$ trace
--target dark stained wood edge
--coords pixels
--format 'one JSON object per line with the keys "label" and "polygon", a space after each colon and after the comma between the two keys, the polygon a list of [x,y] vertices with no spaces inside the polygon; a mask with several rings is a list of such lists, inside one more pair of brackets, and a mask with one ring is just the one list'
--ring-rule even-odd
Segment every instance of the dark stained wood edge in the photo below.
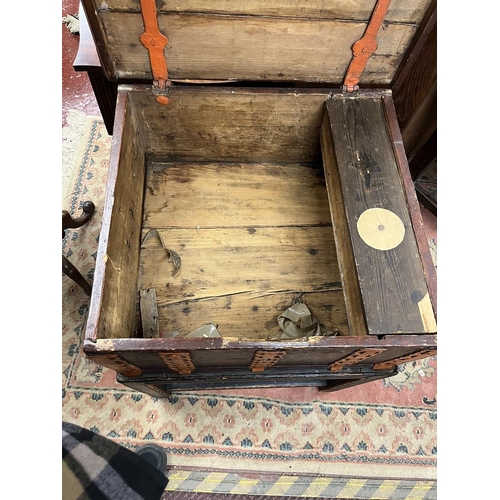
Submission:
{"label": "dark stained wood edge", "polygon": [[117,87],[118,85],[116,81],[109,81],[99,68],[99,71],[88,71],[87,73],[103,119],[108,135],[113,136],[113,127],[115,115],[117,94]]}
{"label": "dark stained wood edge", "polygon": [[117,80],[114,62],[110,54],[107,41],[104,36],[105,30],[100,19],[96,14],[93,0],[81,0],[81,4],[83,8],[88,25],[89,25],[102,68],[105,75],[108,80]]}
{"label": "dark stained wood edge", "polygon": [[106,186],[106,192],[103,211],[102,223],[100,232],[99,241],[93,285],[93,291],[90,304],[86,330],[85,339],[95,342],[97,339],[97,329],[103,298],[103,292],[105,277],[106,266],[104,260],[107,251],[107,247],[110,231],[114,197],[114,193],[119,170],[121,146],[125,122],[125,118],[128,96],[127,92],[119,92],[117,99],[117,103],[113,137],[111,145],[110,161]]}
{"label": "dark stained wood edge", "polygon": [[422,50],[437,22],[437,0],[434,0],[430,5],[427,13],[420,25],[419,29],[414,38],[413,42],[408,49],[408,50],[393,79],[391,86],[393,93],[396,93],[401,87],[419,59]]}
{"label": "dark stained wood edge", "polygon": [[[407,158],[411,160],[428,139],[437,129],[437,81],[434,80],[425,96],[423,97],[413,115],[404,128],[400,126],[403,141]],[[398,117],[398,123],[402,123],[400,117]]]}
{"label": "dark stained wood edge", "polygon": [[[122,384],[138,392],[141,392],[155,398],[162,399],[170,397],[171,392],[167,392],[152,384],[148,384],[143,382],[132,382],[117,380],[117,382]],[[171,492],[168,492],[169,496]],[[167,497],[170,498],[170,496]]]}
{"label": "dark stained wood edge", "polygon": [[[205,94],[209,96],[212,94],[217,95],[228,93],[236,95],[267,94],[283,95],[290,94],[308,94],[325,95],[325,99],[330,96],[344,93],[340,87],[327,85],[319,87],[317,86],[285,87],[265,86],[263,82],[259,82],[259,86],[242,85],[236,86],[221,86],[198,84],[186,85],[173,83],[168,89],[164,90],[153,89],[151,85],[139,83],[120,83],[119,88],[120,91],[136,92],[142,92],[149,91],[159,95],[168,95],[175,92],[196,93]],[[369,88],[356,91],[353,95],[360,97],[379,97],[383,95],[392,95],[391,89]]]}
{"label": "dark stained wood edge", "polygon": [[97,68],[101,69],[101,65],[94,41],[93,42],[92,34],[90,30],[84,8],[80,1],[79,10],[79,42],[78,51],[74,61],[73,66],[76,71],[88,71]]}
{"label": "dark stained wood edge", "polygon": [[429,165],[437,156],[437,130],[435,130],[428,139],[418,151],[414,157],[409,161],[409,166],[412,179],[415,181],[419,176]]}
{"label": "dark stained wood edge", "polygon": [[78,51],[75,59],[73,63],[73,67],[76,72],[86,72],[88,76],[106,127],[107,132],[111,136],[113,133],[113,125],[115,113],[118,81],[109,81],[104,74],[97,52],[82,4],[80,2],[79,15],[79,20],[80,30]]}
{"label": "dark stained wood edge", "polygon": [[140,338],[122,339],[102,339],[95,342],[86,339],[84,343],[84,349],[87,353],[146,352],[188,351],[221,349],[226,350],[288,350],[308,348],[314,348],[323,349],[327,347],[336,348],[378,348],[411,347],[420,348],[433,347],[437,346],[437,336],[432,334],[412,335],[390,336],[379,339],[374,336],[353,337],[343,336],[311,338],[309,342],[242,342],[235,340],[226,340],[219,338],[189,339],[144,339]]}
{"label": "dark stained wood edge", "polygon": [[398,120],[405,147],[407,158],[411,160],[415,154],[437,127],[437,12],[436,1],[433,1],[405,57],[391,86]]}
{"label": "dark stained wood edge", "polygon": [[[412,159],[408,159],[409,163],[410,172],[413,180],[416,181],[418,178],[425,170],[437,157],[437,130],[435,130],[424,144],[420,148]],[[430,212],[437,218],[437,199],[430,197],[428,197],[426,193],[421,191],[416,183],[415,185],[417,197],[420,203]]]}
{"label": "dark stained wood edge", "polygon": [[155,388],[164,394],[192,390],[213,390],[271,388],[278,387],[292,389],[296,387],[317,387],[320,391],[323,387],[328,391],[333,391],[375,380],[392,376],[397,374],[397,367],[389,370],[374,370],[366,367],[360,368],[349,368],[337,373],[332,373],[325,370],[312,369],[307,371],[301,370],[282,368],[271,373],[236,370],[223,371],[223,373],[211,371],[200,371],[195,374],[180,376],[173,372],[148,373],[137,376],[125,376],[119,373],[116,378],[117,382],[136,390],[157,397],[150,389]]}
{"label": "dark stained wood edge", "polygon": [[437,218],[437,206],[434,202],[434,201],[428,198],[424,193],[417,189],[417,190],[416,194],[420,204]]}
{"label": "dark stained wood edge", "polygon": [[365,377],[357,379],[351,380],[346,380],[346,381],[335,379],[327,381],[327,384],[324,386],[319,386],[318,390],[322,392],[335,392],[335,391],[353,387],[362,384],[389,377],[394,375],[397,373],[397,369],[394,369],[394,372],[384,372],[379,375],[370,377]]}
{"label": "dark stained wood edge", "polygon": [[392,140],[395,156],[399,169],[414,231],[423,266],[424,273],[427,283],[430,298],[433,306],[434,312],[437,319],[437,277],[436,270],[431,255],[418,200],[408,164],[396,114],[396,111],[392,97],[387,96],[383,96],[382,100],[386,114],[389,134]]}

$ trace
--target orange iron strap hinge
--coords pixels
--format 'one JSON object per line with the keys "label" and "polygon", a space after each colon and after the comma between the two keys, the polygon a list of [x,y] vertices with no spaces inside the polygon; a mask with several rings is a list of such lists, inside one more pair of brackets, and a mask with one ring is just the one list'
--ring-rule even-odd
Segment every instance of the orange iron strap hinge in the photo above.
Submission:
{"label": "orange iron strap hinge", "polygon": [[157,12],[155,0],[140,0],[141,10],[145,28],[144,32],[140,37],[140,41],[148,49],[153,78],[154,82],[154,86],[164,89],[167,84],[168,78],[167,62],[164,53],[164,49],[168,42],[168,38],[159,31],[157,16]]}
{"label": "orange iron strap hinge", "polygon": [[352,49],[353,55],[345,76],[343,88],[345,92],[351,93],[359,88],[358,84],[361,76],[364,70],[368,60],[377,48],[377,44],[376,37],[386,15],[391,0],[377,0],[375,7],[365,32],[363,36],[353,44]]}

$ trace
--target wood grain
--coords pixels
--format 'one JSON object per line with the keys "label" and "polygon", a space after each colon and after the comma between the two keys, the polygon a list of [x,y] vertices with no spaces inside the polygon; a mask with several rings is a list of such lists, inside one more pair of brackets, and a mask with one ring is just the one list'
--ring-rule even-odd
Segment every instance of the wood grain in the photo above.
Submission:
{"label": "wood grain", "polygon": [[139,263],[139,253],[142,219],[143,194],[145,178],[146,159],[137,121],[125,94],[119,96],[117,115],[121,126],[114,133],[102,225],[99,242],[94,280],[94,291],[92,296],[86,338],[101,338],[134,337],[136,310],[137,282]]}
{"label": "wood grain", "polygon": [[437,318],[437,275],[435,266],[430,251],[428,238],[426,234],[423,220],[413,181],[407,159],[405,154],[403,142],[397,119],[395,106],[391,96],[385,96],[382,98],[387,119],[388,129],[390,134],[396,160],[398,165],[410,215],[422,263],[430,298],[434,309],[434,313]]}
{"label": "wood grain", "polygon": [[[326,19],[302,19],[204,14],[185,15],[173,13],[164,14],[158,13],[159,30],[170,40],[164,51],[169,71],[169,77],[173,79],[235,79],[251,81],[299,81],[341,83],[352,55],[351,46],[364,34],[367,22]],[[117,77],[121,79],[131,79],[152,80],[152,75],[147,50],[141,45],[139,38],[144,29],[140,13],[101,11],[99,16],[106,34],[107,49],[114,63]],[[373,55],[360,80],[361,84],[389,85],[416,31],[416,24],[388,24],[379,34],[377,52]]]}
{"label": "wood grain", "polygon": [[276,319],[297,300],[303,301],[313,313],[319,324],[329,331],[337,331],[341,335],[350,335],[346,319],[342,290],[338,287],[319,292],[296,290],[271,290],[260,292],[243,291],[239,293],[229,293],[220,296],[214,295],[198,300],[192,297],[172,303],[161,303],[159,311],[161,328],[167,331],[178,331],[182,334],[187,334],[209,322],[216,323],[223,338],[231,339],[261,341],[278,340],[282,337],[282,332]]}
{"label": "wood grain", "polygon": [[98,10],[93,0],[81,0],[81,5],[85,13],[85,18],[84,25],[88,24],[98,55],[98,59],[102,68],[104,75],[108,80],[113,81],[117,79],[115,63],[106,38],[105,29],[103,25],[101,16],[97,14]]}
{"label": "wood grain", "polygon": [[437,127],[437,1],[433,0],[429,8],[399,69],[392,86],[394,102],[407,156],[410,160],[435,131]]}
{"label": "wood grain", "polygon": [[[387,126],[382,99],[335,96],[326,105],[335,158],[325,168],[337,168],[344,204],[345,220],[352,244],[352,257],[355,261],[362,301],[369,333],[378,335],[391,334],[436,332],[435,318],[421,315],[429,313],[428,308],[418,306],[426,298],[428,291],[399,172]],[[374,208],[381,208],[391,211],[401,220],[405,228],[404,238],[397,247],[384,251],[378,250],[365,243],[358,232],[357,221],[365,211]],[[383,220],[378,229],[384,231]]]}
{"label": "wood grain", "polygon": [[345,205],[342,193],[338,166],[328,116],[325,114],[320,137],[329,203],[333,225],[333,231],[337,253],[338,263],[346,306],[346,313],[350,331],[352,336],[362,336],[367,334],[367,329],[363,305],[349,231],[345,210]]}
{"label": "wood grain", "polygon": [[428,139],[437,129],[437,81],[436,79],[422,100],[408,124],[405,128],[402,134],[406,153],[409,158],[412,158],[416,153],[425,143]]}
{"label": "wood grain", "polygon": [[263,348],[282,350],[286,348],[289,352],[288,356],[300,356],[303,349],[307,348],[309,353],[315,356],[321,356],[320,352],[327,352],[326,356],[330,355],[337,350],[341,351],[335,360],[352,353],[361,348],[386,348],[385,352],[377,356],[376,360],[383,359],[393,359],[395,352],[407,354],[422,348],[437,348],[437,336],[431,334],[417,335],[387,336],[380,338],[373,336],[356,337],[350,336],[322,337],[311,338],[306,341],[270,342],[255,342],[226,341],[220,338],[176,339],[169,338],[151,339],[135,338],[99,339],[94,342],[88,339],[84,341],[84,348],[87,353],[92,354],[114,352],[120,353],[128,359],[130,353],[147,353],[147,359],[153,359],[157,357],[157,352],[182,351],[188,350],[198,357],[199,363],[212,350],[224,349],[240,352],[250,352],[249,362],[256,349]]}
{"label": "wood grain", "polygon": [[307,303],[327,329],[338,328],[342,334],[349,335],[323,174],[320,166],[300,165],[222,164],[179,164],[149,163],[146,192],[143,235],[153,227],[157,229],[165,246],[179,254],[182,260],[181,269],[175,277],[171,276],[172,265],[158,238],[147,239],[141,252],[139,287],[156,289],[159,313],[160,330],[187,333],[209,322],[217,324],[222,335],[226,337],[259,338],[277,337],[281,334],[276,318],[299,298]]}
{"label": "wood grain", "polygon": [[228,161],[286,163],[319,162],[321,158],[318,135],[323,113],[323,104],[330,94],[329,90],[240,89],[236,88],[190,87],[174,87],[169,93],[170,104],[166,106],[159,105],[149,86],[121,87],[130,90],[130,98],[135,105],[141,124],[141,130],[149,157],[171,161],[223,162]]}
{"label": "wood grain", "polygon": [[140,311],[141,315],[142,328],[143,338],[157,338],[160,336],[158,322],[158,315],[156,293],[155,288],[150,288],[143,290],[139,290]]}
{"label": "wood grain", "polygon": [[284,342],[243,341],[214,339],[127,339],[99,340],[95,343],[87,343],[84,348],[90,354],[118,353],[123,360],[141,368],[145,376],[148,371],[157,371],[164,368],[164,363],[157,353],[166,352],[190,352],[193,364],[199,369],[221,368],[248,369],[256,350],[279,351],[286,350],[286,354],[279,362],[279,366],[292,368],[303,367],[318,367],[329,372],[328,365],[353,354],[362,349],[381,349],[382,351],[371,358],[370,363],[378,363],[413,354],[418,350],[436,348],[437,340],[435,335],[404,336],[388,336],[381,340],[373,336],[355,337],[349,336],[321,337],[319,342],[316,337],[313,342],[296,341]]}
{"label": "wood grain", "polygon": [[[205,0],[185,0],[181,2],[170,0],[163,0],[157,3],[157,8],[159,13],[196,13],[259,16],[310,18],[321,18],[368,21],[374,7],[374,0],[365,0],[326,2],[322,0],[309,0],[305,2],[299,2],[292,0],[254,0],[247,2],[240,2],[232,0],[213,0],[209,2]],[[431,0],[392,0],[386,19],[388,22],[411,23],[418,23],[422,18]],[[139,3],[135,0],[108,0],[106,4],[106,10],[115,11],[139,12]],[[94,0],[95,10],[102,10],[100,1]]]}
{"label": "wood grain", "polygon": [[273,165],[230,163],[225,164],[167,163],[149,162],[144,209],[144,228],[172,228],[193,227],[198,228],[237,227],[257,227],[331,224],[323,170],[322,165]]}
{"label": "wood grain", "polygon": [[[343,298],[335,256],[331,227],[245,228],[193,229],[170,229],[161,231],[164,241],[181,255],[183,264],[176,277],[171,277],[171,264],[167,262],[164,250],[156,240],[151,240],[141,252],[140,287],[154,286],[157,290],[160,329],[187,333],[209,322],[218,323],[221,334],[232,337],[255,337],[272,330],[273,335],[279,331],[276,318],[298,299],[305,300],[315,315],[322,311],[328,315],[327,328],[338,326],[347,334]],[[322,294],[312,296],[315,291]]]}

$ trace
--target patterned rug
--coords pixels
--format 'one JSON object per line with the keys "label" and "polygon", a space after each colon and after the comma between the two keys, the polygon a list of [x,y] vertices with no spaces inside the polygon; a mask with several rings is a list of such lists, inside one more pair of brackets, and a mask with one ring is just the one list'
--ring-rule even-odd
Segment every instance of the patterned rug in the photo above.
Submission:
{"label": "patterned rug", "polygon": [[[147,442],[158,444],[166,449],[170,469],[230,471],[241,474],[307,474],[335,477],[432,480],[436,478],[437,446],[436,430],[437,426],[436,389],[437,362],[435,357],[407,364],[392,378],[328,394],[319,393],[315,388],[182,392],[165,399],[156,399],[122,386],[116,382],[114,373],[86,359],[81,351],[89,299],[77,285],[62,275],[62,419],[92,430],[132,449]],[[62,251],[87,279],[92,283],[104,198],[111,141],[101,120],[74,112],[69,115],[67,128],[63,130],[63,174],[62,207],[75,216],[80,215],[82,204],[88,200],[95,202],[96,212],[90,222],[81,228],[68,231],[62,242]],[[435,253],[435,228],[431,228],[430,241]]]}
{"label": "patterned rug", "polygon": [[425,197],[435,206],[437,207],[437,157],[428,165],[415,181],[415,186],[417,193],[421,193]]}

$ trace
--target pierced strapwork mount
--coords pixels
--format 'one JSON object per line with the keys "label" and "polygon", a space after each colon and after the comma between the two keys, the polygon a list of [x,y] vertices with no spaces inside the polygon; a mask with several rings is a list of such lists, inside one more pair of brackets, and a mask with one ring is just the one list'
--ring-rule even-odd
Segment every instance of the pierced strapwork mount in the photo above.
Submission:
{"label": "pierced strapwork mount", "polygon": [[353,44],[352,49],[353,55],[345,76],[343,88],[345,92],[351,93],[360,88],[358,84],[368,60],[378,47],[376,39],[379,30],[383,22],[391,0],[377,0],[375,7],[367,27],[363,36]]}
{"label": "pierced strapwork mount", "polygon": [[164,54],[164,49],[168,43],[168,38],[159,31],[157,16],[157,12],[155,0],[140,0],[142,17],[144,22],[145,30],[140,37],[140,41],[148,49],[153,76],[153,85],[161,89],[166,87],[168,79],[168,72],[167,63]]}

